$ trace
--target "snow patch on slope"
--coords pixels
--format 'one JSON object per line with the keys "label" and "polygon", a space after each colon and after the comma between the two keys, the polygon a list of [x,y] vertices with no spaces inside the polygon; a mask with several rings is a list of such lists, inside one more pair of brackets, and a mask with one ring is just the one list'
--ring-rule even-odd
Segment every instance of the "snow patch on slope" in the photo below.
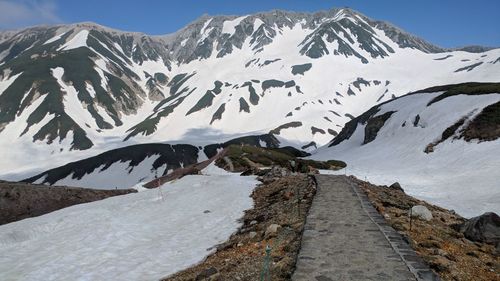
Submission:
{"label": "snow patch on slope", "polygon": [[56,211],[45,215],[0,226],[0,252],[9,254],[0,255],[0,270],[3,280],[16,280],[21,276],[26,280],[157,280],[200,262],[214,250],[214,246],[227,240],[240,224],[237,220],[243,216],[243,211],[252,207],[251,193],[258,182],[254,177],[241,177],[235,174],[204,176],[187,176],[172,183],[167,183],[161,187],[162,199],[157,189],[114,197],[90,203],[77,205]]}
{"label": "snow patch on slope", "polygon": [[8,88],[9,88],[12,83],[23,73],[21,72],[17,74],[12,76],[7,79],[3,80],[0,80],[0,95]]}
{"label": "snow patch on slope", "polygon": [[[78,98],[78,93],[74,87],[66,84],[62,79],[64,72],[64,68],[60,67],[55,67],[57,68],[51,69],[53,75],[56,79],[62,90],[66,93],[64,96],[64,103],[65,112],[78,124],[84,124],[90,127],[92,123],[97,127],[96,121],[88,111],[83,107],[84,103]],[[84,130],[86,128],[81,128]]]}
{"label": "snow patch on slope", "polygon": [[222,30],[222,34],[227,33],[232,35],[233,34],[234,34],[236,26],[240,24],[240,22],[246,18],[248,16],[243,16],[230,20],[224,21]]}
{"label": "snow patch on slope", "polygon": [[[166,167],[159,167],[158,169],[153,170],[153,164],[160,156],[150,156],[142,161],[136,166],[130,166],[131,161],[123,162],[116,162],[105,169],[107,165],[104,164],[94,170],[92,173],[86,174],[80,179],[73,178],[73,174],[68,175],[67,177],[56,182],[54,185],[63,185],[81,187],[100,189],[125,189],[130,188],[138,183],[152,181],[156,176],[161,176]],[[158,170],[162,172],[155,172],[155,170]]]}
{"label": "snow patch on slope", "polygon": [[87,30],[82,30],[77,34],[76,34],[73,38],[58,49],[58,51],[75,49],[81,47],[87,47],[86,42],[88,37],[89,31]]}
{"label": "snow patch on slope", "polygon": [[41,45],[44,45],[49,44],[58,40],[62,38],[61,37],[67,33],[68,32],[64,32],[60,34],[53,37],[46,41]]}

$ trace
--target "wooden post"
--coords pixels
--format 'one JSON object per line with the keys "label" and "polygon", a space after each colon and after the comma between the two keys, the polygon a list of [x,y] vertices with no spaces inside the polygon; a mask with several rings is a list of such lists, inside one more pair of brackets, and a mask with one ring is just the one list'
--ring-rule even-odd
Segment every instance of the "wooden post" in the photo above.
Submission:
{"label": "wooden post", "polygon": [[412,229],[412,206],[410,209],[410,232]]}
{"label": "wooden post", "polygon": [[164,200],[164,198],[161,190],[160,183],[160,178],[157,178],[157,187],[162,200],[163,202]]}

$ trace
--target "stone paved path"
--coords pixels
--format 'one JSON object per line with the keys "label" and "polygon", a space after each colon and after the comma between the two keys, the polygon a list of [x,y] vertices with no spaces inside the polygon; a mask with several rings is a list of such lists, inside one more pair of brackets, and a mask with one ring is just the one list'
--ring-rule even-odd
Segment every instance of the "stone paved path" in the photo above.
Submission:
{"label": "stone paved path", "polygon": [[309,212],[306,223],[296,269],[292,278],[293,281],[305,280],[311,281],[356,280],[439,280],[414,252],[396,231],[386,224],[384,219],[373,207],[365,195],[349,178],[344,176],[318,175],[316,179],[318,184],[318,189]]}

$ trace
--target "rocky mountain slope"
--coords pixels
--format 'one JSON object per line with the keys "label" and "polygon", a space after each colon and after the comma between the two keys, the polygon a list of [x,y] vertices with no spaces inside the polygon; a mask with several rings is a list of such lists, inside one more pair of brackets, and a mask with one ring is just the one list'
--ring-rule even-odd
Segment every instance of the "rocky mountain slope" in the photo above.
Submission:
{"label": "rocky mountain slope", "polygon": [[[213,157],[220,150],[232,144],[241,145],[247,145],[270,148],[278,148],[280,144],[279,140],[271,134],[249,136],[233,139],[223,143],[216,143],[198,147],[188,144],[172,144],[152,143],[133,145],[107,151],[101,154],[87,158],[45,171],[39,174],[23,180],[24,182],[53,185],[66,185],[102,189],[125,189],[135,187],[141,188],[143,184],[165,175],[179,168],[183,168]],[[303,156],[308,154],[300,154]]]}
{"label": "rocky mountain slope", "polygon": [[163,36],[149,36],[144,34],[118,31],[90,23],[54,26],[44,26],[0,33],[0,146],[10,148],[2,151],[1,175],[16,173],[27,175],[121,147],[150,142],[188,143],[197,146],[226,141],[237,136],[273,132],[282,139],[302,145],[315,141],[317,145],[323,144],[339,133],[345,123],[374,105],[406,93],[431,86],[470,81],[497,82],[500,72],[500,50],[479,47],[456,50],[443,49],[407,33],[388,23],[371,19],[351,9],[333,9],[315,13],[298,13],[279,11],[242,16],[204,16],[175,33]]}
{"label": "rocky mountain slope", "polygon": [[400,182],[409,194],[447,208],[456,210],[460,214],[468,217],[478,215],[488,211],[500,212],[500,194],[498,188],[498,169],[500,161],[495,152],[500,150],[500,83],[467,83],[430,88],[409,94],[373,107],[369,110],[347,123],[338,136],[310,157],[317,159],[329,159],[333,157],[349,164],[344,172],[375,183],[387,185],[395,181]]}

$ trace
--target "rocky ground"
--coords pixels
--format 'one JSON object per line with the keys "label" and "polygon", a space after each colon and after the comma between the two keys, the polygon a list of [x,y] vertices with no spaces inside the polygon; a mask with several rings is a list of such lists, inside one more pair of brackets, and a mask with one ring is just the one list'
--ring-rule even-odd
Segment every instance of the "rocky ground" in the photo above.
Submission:
{"label": "rocky ground", "polygon": [[137,192],[134,190],[99,190],[62,186],[51,186],[39,185],[15,182],[0,181],[0,225],[31,217],[38,216],[60,209],[77,204],[90,202],[99,200],[113,196],[126,194],[132,192]]}
{"label": "rocky ground", "polygon": [[[367,194],[370,200],[381,214],[386,218],[390,225],[403,235],[417,252],[443,280],[464,280],[485,281],[500,280],[500,258],[498,250],[494,245],[481,242],[474,242],[466,238],[457,226],[467,221],[452,211],[441,208],[416,199],[406,194],[396,184],[390,187],[373,185],[367,182],[355,179]],[[415,205],[425,206],[432,214],[432,218],[428,221],[424,219],[413,218],[411,222],[411,230],[408,212]]]}
{"label": "rocky ground", "polygon": [[[271,172],[261,178],[263,183],[256,188],[252,195],[254,202],[254,208],[246,212],[242,220],[243,225],[228,241],[217,247],[217,251],[200,264],[180,272],[165,279],[170,281],[185,280],[261,280],[261,274],[269,274],[272,280],[289,280],[294,269],[299,248],[306,215],[311,204],[315,191],[315,186],[311,178],[304,174],[296,175],[290,175],[285,169],[275,168],[275,172]],[[266,263],[266,246],[270,246],[269,270],[265,271]]]}

